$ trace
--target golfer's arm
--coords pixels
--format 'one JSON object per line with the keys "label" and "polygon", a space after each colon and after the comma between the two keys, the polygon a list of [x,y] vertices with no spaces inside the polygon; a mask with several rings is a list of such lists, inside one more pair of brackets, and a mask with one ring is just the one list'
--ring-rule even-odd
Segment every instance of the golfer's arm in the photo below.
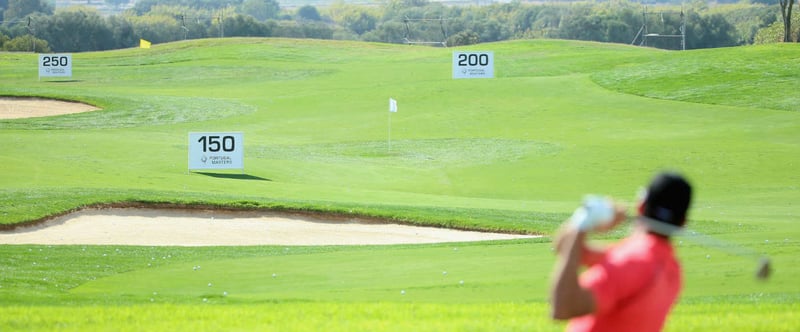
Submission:
{"label": "golfer's arm", "polygon": [[[607,249],[605,246],[592,245],[584,241],[580,241],[581,245],[581,256],[580,263],[585,266],[590,266],[595,264],[602,260]],[[571,230],[565,226],[558,233],[555,239],[555,244],[554,248],[559,255],[566,251],[565,245],[566,247],[567,237],[571,235]]]}
{"label": "golfer's arm", "polygon": [[585,242],[582,246],[581,260],[579,261],[585,266],[590,266],[596,264],[602,260],[605,255],[607,249],[602,246],[595,246]]}
{"label": "golfer's arm", "polygon": [[595,304],[593,296],[591,292],[581,287],[578,282],[578,269],[580,264],[585,234],[576,230],[570,230],[565,232],[561,238],[563,247],[559,254],[554,272],[553,284],[551,288],[551,293],[550,300],[552,309],[551,314],[551,318],[560,320],[567,319],[592,313],[595,309]]}

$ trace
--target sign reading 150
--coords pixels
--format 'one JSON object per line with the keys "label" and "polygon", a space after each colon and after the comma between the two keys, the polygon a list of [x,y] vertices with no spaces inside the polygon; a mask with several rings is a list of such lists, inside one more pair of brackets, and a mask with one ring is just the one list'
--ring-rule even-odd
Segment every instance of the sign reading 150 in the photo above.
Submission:
{"label": "sign reading 150", "polygon": [[41,65],[45,67],[65,67],[69,65],[69,57],[61,55],[54,55],[52,56],[42,56],[41,61]]}
{"label": "sign reading 150", "polygon": [[202,145],[202,151],[205,152],[232,152],[236,150],[236,140],[234,136],[227,135],[225,136],[212,135],[208,136],[202,136],[196,141]]}
{"label": "sign reading 150", "polygon": [[190,170],[207,169],[244,169],[243,162],[244,135],[240,132],[190,132],[188,139],[189,146],[188,165]]}
{"label": "sign reading 150", "polygon": [[457,56],[458,66],[487,66],[489,63],[489,55],[485,53],[458,53]]}

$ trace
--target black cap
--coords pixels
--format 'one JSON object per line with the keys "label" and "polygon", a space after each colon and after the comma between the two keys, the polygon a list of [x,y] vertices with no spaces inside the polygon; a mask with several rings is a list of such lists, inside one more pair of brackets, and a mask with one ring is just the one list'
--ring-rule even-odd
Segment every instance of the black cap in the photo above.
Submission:
{"label": "black cap", "polygon": [[655,176],[648,186],[643,208],[643,215],[650,218],[678,226],[682,226],[685,224],[687,211],[690,205],[692,192],[691,186],[683,176],[677,173],[671,172],[664,172]]}

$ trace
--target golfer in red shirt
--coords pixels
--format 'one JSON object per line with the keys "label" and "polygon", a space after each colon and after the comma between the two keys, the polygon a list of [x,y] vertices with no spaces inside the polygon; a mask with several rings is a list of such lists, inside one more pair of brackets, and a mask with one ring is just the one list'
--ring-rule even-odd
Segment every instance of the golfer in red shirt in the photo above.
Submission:
{"label": "golfer in red shirt", "polygon": [[[691,198],[691,186],[680,174],[666,172],[657,175],[652,181],[638,204],[638,213],[632,234],[618,243],[604,249],[591,247],[586,242],[586,233],[590,231],[606,231],[626,220],[625,209],[607,200],[603,202],[587,202],[566,222],[557,239],[556,247],[558,256],[551,291],[552,318],[560,320],[569,320],[567,331],[660,331],[670,310],[678,297],[682,284],[681,269],[670,241],[670,235],[684,225]],[[580,264],[587,266],[586,270],[579,275]]]}

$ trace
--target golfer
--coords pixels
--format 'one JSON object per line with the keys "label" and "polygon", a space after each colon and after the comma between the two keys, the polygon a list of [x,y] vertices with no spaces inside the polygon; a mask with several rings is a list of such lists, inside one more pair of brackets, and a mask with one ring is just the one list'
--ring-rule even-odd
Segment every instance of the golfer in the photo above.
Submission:
{"label": "golfer", "polygon": [[[660,331],[682,287],[681,268],[670,241],[670,234],[684,226],[692,194],[691,186],[679,173],[664,172],[655,176],[638,201],[638,213],[631,235],[606,249],[593,247],[586,243],[586,232],[610,230],[626,220],[625,208],[608,200],[603,204],[585,202],[563,226],[556,240],[557,261],[554,268],[551,289],[552,318],[558,320],[569,320],[567,331]],[[586,270],[579,274],[580,265],[586,266]]]}

